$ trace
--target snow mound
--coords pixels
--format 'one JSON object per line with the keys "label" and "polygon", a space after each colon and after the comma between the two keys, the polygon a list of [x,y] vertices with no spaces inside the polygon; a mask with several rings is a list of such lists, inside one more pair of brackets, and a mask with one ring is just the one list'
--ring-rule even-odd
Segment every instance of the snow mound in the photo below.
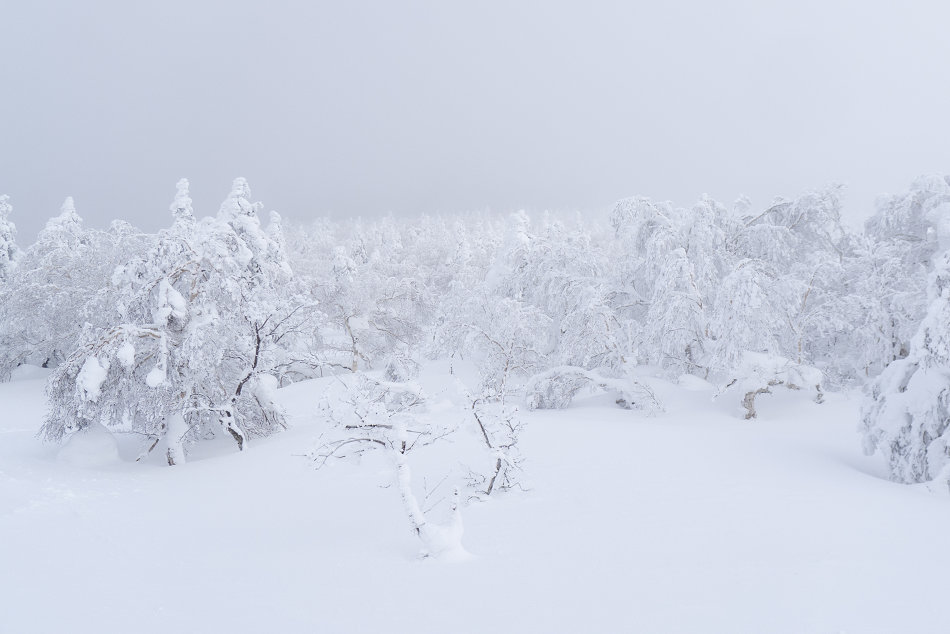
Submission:
{"label": "snow mound", "polygon": [[24,381],[31,380],[46,379],[50,373],[49,369],[34,365],[24,364],[14,369],[11,374],[11,381]]}
{"label": "snow mound", "polygon": [[441,563],[462,563],[473,560],[474,556],[461,545],[461,533],[454,525],[444,526],[436,525],[429,523],[424,528],[424,539],[426,546],[426,559],[437,561]]}
{"label": "snow mound", "polygon": [[97,422],[88,427],[71,435],[57,454],[57,459],[73,466],[85,468],[93,468],[112,465],[120,461],[118,445],[112,433]]}
{"label": "snow mound", "polygon": [[695,392],[711,392],[716,390],[715,385],[699,377],[687,374],[683,374],[678,377],[677,381],[677,385],[688,391]]}

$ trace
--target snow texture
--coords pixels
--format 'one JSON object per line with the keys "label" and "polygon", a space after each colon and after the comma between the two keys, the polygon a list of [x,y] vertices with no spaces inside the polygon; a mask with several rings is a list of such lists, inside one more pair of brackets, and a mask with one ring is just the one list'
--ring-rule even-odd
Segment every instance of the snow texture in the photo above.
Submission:
{"label": "snow texture", "polygon": [[[134,630],[146,634],[174,631],[283,632],[344,631],[432,632],[537,631],[551,632],[608,631],[743,633],[780,632],[943,633],[946,625],[940,611],[920,608],[941,605],[950,553],[938,547],[950,522],[948,496],[886,482],[886,464],[861,454],[853,433],[858,401],[852,396],[831,394],[823,406],[781,391],[760,406],[760,422],[753,428],[709,404],[709,394],[654,380],[649,384],[666,405],[666,412],[650,419],[596,396],[578,399],[571,409],[530,411],[522,448],[531,458],[532,490],[464,508],[465,546],[473,557],[457,566],[417,558],[419,540],[412,534],[382,455],[317,471],[300,454],[325,427],[313,413],[313,400],[333,379],[305,382],[277,391],[293,425],[290,431],[258,443],[253,453],[235,454],[228,446],[205,445],[182,470],[135,464],[136,440],[118,435],[120,461],[80,467],[56,459],[34,438],[43,418],[43,371],[0,387],[0,557],[5,572],[0,577],[0,632],[92,632]],[[895,583],[912,577],[923,583]]]}

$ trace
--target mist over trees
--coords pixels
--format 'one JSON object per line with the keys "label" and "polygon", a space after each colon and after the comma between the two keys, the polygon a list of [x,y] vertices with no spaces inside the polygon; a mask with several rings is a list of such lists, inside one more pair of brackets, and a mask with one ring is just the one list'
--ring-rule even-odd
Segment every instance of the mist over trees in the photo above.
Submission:
{"label": "mist over trees", "polygon": [[[330,376],[364,375],[342,399],[370,417],[353,429],[403,461],[405,428],[417,423],[416,405],[390,404],[392,395],[420,393],[411,385],[421,363],[438,359],[473,362],[478,369],[478,384],[463,386],[471,407],[469,424],[480,425],[491,458],[479,479],[481,493],[515,485],[518,407],[565,407],[580,389],[608,391],[620,406],[655,411],[663,406],[637,376],[647,371],[674,379],[688,374],[709,381],[748,418],[756,417],[755,400],[775,389],[793,389],[819,401],[823,391],[869,386],[861,427],[867,449],[886,455],[894,478],[908,483],[950,477],[949,433],[950,177],[916,179],[907,192],[884,199],[861,233],[848,230],[841,222],[842,189],[836,185],[756,209],[743,197],[730,206],[705,197],[689,208],[639,197],[618,201],[605,224],[577,217],[472,214],[288,224],[272,212],[262,224],[263,207],[239,178],[215,216],[201,216],[193,211],[186,180],[178,184],[164,231],[148,235],[119,220],[104,231],[87,227],[69,198],[32,245],[17,245],[10,199],[0,196],[0,379],[25,362],[52,368],[45,437],[57,441],[92,425],[142,436],[143,457],[157,449],[169,465],[184,463],[193,444],[218,436],[231,439],[238,450],[287,426],[272,391],[301,379]],[[407,500],[418,531],[426,523]],[[336,422],[350,420],[335,409]]]}

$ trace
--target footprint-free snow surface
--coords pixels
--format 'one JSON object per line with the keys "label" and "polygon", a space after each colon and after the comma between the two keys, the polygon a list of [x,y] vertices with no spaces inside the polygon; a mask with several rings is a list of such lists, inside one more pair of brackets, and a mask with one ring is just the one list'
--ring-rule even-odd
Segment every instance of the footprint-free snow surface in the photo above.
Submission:
{"label": "footprint-free snow surface", "polygon": [[582,398],[566,411],[522,413],[527,425],[521,442],[530,488],[464,507],[464,546],[473,556],[460,564],[423,560],[382,460],[317,469],[304,457],[322,429],[315,414],[320,382],[301,383],[280,391],[294,423],[289,431],[255,443],[243,454],[224,444],[198,449],[186,465],[168,468],[156,460],[135,464],[135,439],[114,438],[103,430],[61,449],[35,439],[44,411],[43,374],[23,372],[12,382],[0,386],[0,633],[200,632],[698,632],[947,633],[945,580],[950,569],[950,501],[944,491],[888,483],[877,460],[863,456],[856,431],[858,396],[832,395],[820,406],[792,393],[762,397],[758,421],[742,421],[737,405],[711,401],[712,393],[699,383],[654,383],[667,411],[654,417],[617,408],[605,397]]}

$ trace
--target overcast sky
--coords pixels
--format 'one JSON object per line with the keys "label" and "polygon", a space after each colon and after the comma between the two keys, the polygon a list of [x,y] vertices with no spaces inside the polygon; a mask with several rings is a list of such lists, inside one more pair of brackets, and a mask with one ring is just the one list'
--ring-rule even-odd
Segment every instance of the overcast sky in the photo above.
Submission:
{"label": "overcast sky", "polygon": [[719,2],[469,1],[199,2],[59,2],[11,0],[0,4],[0,191],[11,195],[22,240],[30,240],[67,195],[74,195],[80,215],[97,227],[118,216],[152,231],[166,224],[176,179],[188,176],[198,212],[215,213],[234,176],[247,177],[257,198],[290,218],[490,209],[603,209],[621,197],[642,194],[688,205],[704,192],[728,203],[744,192],[758,205],[832,182],[846,183],[848,212],[855,217],[870,211],[877,193],[902,191],[917,174],[950,171],[950,2]]}

